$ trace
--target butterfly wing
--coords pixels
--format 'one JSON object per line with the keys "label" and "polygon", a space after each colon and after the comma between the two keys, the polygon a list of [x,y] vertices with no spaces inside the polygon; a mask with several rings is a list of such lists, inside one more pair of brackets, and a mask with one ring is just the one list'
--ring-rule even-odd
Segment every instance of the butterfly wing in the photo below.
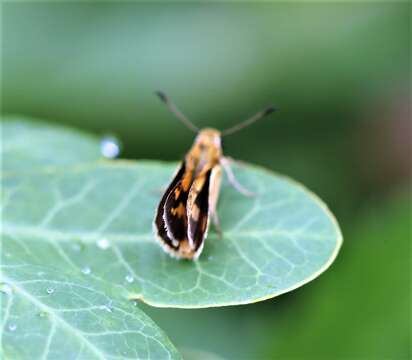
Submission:
{"label": "butterfly wing", "polygon": [[184,188],[182,179],[176,183],[176,185],[172,188],[167,196],[163,209],[163,217],[168,237],[176,244],[182,244],[187,238],[187,216],[186,212],[189,190]]}
{"label": "butterfly wing", "polygon": [[210,211],[214,211],[215,204],[217,200],[218,190],[220,183],[220,170],[218,166],[201,175],[196,176],[194,180],[191,171],[187,171],[185,163],[183,163],[160,201],[155,218],[155,226],[158,237],[161,242],[164,249],[173,256],[179,258],[196,259],[202,251],[209,224]]}
{"label": "butterfly wing", "polygon": [[183,162],[178,170],[175,175],[172,181],[169,185],[162,198],[158,206],[154,222],[155,230],[159,240],[166,251],[171,252],[177,251],[179,244],[174,240],[168,236],[165,221],[163,216],[165,204],[168,196],[171,192],[182,179],[185,172],[185,163]]}
{"label": "butterfly wing", "polygon": [[177,258],[183,258],[192,259],[194,255],[194,250],[190,245],[187,236],[187,202],[189,191],[193,181],[193,172],[187,168],[186,163],[184,162],[172,181],[162,198],[158,207],[155,219],[155,226],[158,237],[164,249],[171,255]]}
{"label": "butterfly wing", "polygon": [[196,178],[191,187],[188,198],[187,207],[187,211],[188,225],[187,234],[190,246],[195,250],[195,258],[200,255],[201,251],[202,251],[209,224],[209,213],[211,209],[210,204],[210,192],[213,175],[212,177],[213,170],[211,169],[203,175]]}

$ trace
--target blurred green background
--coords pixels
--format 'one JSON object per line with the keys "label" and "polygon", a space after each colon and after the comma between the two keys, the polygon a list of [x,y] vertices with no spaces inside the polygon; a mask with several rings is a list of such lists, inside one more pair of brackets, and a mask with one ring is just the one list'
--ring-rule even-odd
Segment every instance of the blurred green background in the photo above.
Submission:
{"label": "blurred green background", "polygon": [[165,90],[198,126],[229,127],[273,102],[280,111],[248,129],[225,139],[225,153],[235,158],[259,164],[297,179],[319,195],[331,208],[341,225],[345,241],[336,263],[318,279],[296,291],[259,304],[227,308],[184,310],[143,308],[168,334],[173,342],[191,358],[198,349],[228,359],[411,359],[411,173],[412,155],[411,88],[411,2],[287,3],[106,3],[99,2],[81,3],[2,3],[2,113],[27,115],[80,128],[100,135],[115,134],[123,144],[122,158],[180,160],[192,142],[193,135],[172,116],[153,94],[156,89]]}

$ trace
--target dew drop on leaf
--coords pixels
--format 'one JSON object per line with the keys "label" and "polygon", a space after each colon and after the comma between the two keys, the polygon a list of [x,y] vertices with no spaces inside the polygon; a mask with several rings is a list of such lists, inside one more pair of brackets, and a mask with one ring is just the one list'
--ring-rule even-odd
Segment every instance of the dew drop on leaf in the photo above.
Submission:
{"label": "dew drop on leaf", "polygon": [[106,158],[111,158],[109,159],[115,158],[119,155],[120,151],[120,145],[118,139],[112,136],[105,136],[101,141],[100,146],[101,154]]}
{"label": "dew drop on leaf", "polygon": [[3,283],[4,284],[0,284],[0,291],[7,295],[12,295],[12,288],[9,284]]}
{"label": "dew drop on leaf", "polygon": [[17,325],[13,323],[14,324],[9,324],[8,327],[9,331],[13,332],[17,329]]}
{"label": "dew drop on leaf", "polygon": [[105,238],[102,238],[98,240],[96,244],[97,244],[97,245],[100,249],[105,250],[110,247],[110,245],[109,241]]}
{"label": "dew drop on leaf", "polygon": [[73,245],[72,243],[72,247],[71,245],[73,251],[79,252],[81,249],[81,245],[78,243],[74,243]]}
{"label": "dew drop on leaf", "polygon": [[83,274],[87,275],[91,273],[91,271],[90,267],[86,266],[84,267],[83,267],[81,271],[82,271]]}
{"label": "dew drop on leaf", "polygon": [[133,276],[132,276],[129,274],[128,276],[127,274],[125,278],[128,283],[132,283],[134,280]]}
{"label": "dew drop on leaf", "polygon": [[46,289],[46,291],[48,294],[52,294],[54,291],[54,289],[50,287]]}

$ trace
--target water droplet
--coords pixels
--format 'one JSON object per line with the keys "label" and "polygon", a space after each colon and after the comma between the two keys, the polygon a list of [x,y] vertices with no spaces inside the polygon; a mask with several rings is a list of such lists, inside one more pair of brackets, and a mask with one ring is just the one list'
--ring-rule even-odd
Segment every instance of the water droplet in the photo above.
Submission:
{"label": "water droplet", "polygon": [[212,256],[208,256],[208,260],[210,261],[214,259],[214,257]]}
{"label": "water droplet", "polygon": [[39,317],[43,318],[47,316],[49,314],[47,312],[43,311],[38,314],[39,316]]}
{"label": "water droplet", "polygon": [[137,300],[133,300],[132,302],[135,307],[139,306],[138,305],[138,301]]}
{"label": "water droplet", "polygon": [[46,291],[48,294],[52,294],[54,291],[54,289],[50,287],[46,289]]}
{"label": "water droplet", "polygon": [[133,276],[132,276],[129,274],[128,276],[127,274],[125,278],[128,283],[132,283],[134,280]]}
{"label": "water droplet", "polygon": [[81,271],[82,271],[83,274],[87,275],[91,273],[91,271],[90,267],[86,266],[84,267],[83,267]]}
{"label": "water droplet", "polygon": [[8,284],[7,283],[4,283],[0,284],[0,291],[7,295],[12,295],[12,291],[13,291],[12,287]]}
{"label": "water droplet", "polygon": [[105,250],[110,247],[110,245],[109,241],[105,238],[102,238],[97,241],[97,245],[100,249]]}
{"label": "water droplet", "polygon": [[118,139],[112,136],[105,136],[101,141],[100,146],[101,154],[105,157],[110,159],[115,158],[119,155],[120,151],[120,145]]}
{"label": "water droplet", "polygon": [[71,245],[73,251],[79,252],[81,249],[81,245],[78,243],[74,243],[73,245],[72,243],[72,247]]}
{"label": "water droplet", "polygon": [[17,325],[13,323],[11,324],[9,324],[8,327],[9,331],[13,332],[14,331],[17,329]]}

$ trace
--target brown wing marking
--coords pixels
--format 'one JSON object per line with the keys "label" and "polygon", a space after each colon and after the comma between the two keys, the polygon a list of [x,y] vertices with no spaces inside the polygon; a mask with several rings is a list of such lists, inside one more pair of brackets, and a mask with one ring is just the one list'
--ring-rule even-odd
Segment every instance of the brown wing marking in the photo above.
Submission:
{"label": "brown wing marking", "polygon": [[165,202],[163,211],[163,217],[166,227],[167,234],[170,239],[175,243],[179,244],[184,241],[187,237],[187,217],[186,210],[188,195],[189,192],[184,190],[183,181],[179,181],[171,190],[168,195]]}
{"label": "brown wing marking", "polygon": [[165,203],[171,191],[171,190],[175,188],[177,183],[181,181],[185,172],[185,162],[182,162],[180,167],[164,194],[158,206],[154,223],[155,225],[157,234],[162,241],[163,245],[164,245],[169,249],[173,250],[177,250],[179,246],[177,242],[172,240],[167,234],[167,230],[163,216]]}
{"label": "brown wing marking", "polygon": [[187,205],[188,229],[187,233],[189,242],[193,249],[194,248],[198,255],[202,249],[204,240],[206,236],[209,222],[209,197],[211,174],[212,170],[209,170],[206,174],[195,179],[190,190]]}

